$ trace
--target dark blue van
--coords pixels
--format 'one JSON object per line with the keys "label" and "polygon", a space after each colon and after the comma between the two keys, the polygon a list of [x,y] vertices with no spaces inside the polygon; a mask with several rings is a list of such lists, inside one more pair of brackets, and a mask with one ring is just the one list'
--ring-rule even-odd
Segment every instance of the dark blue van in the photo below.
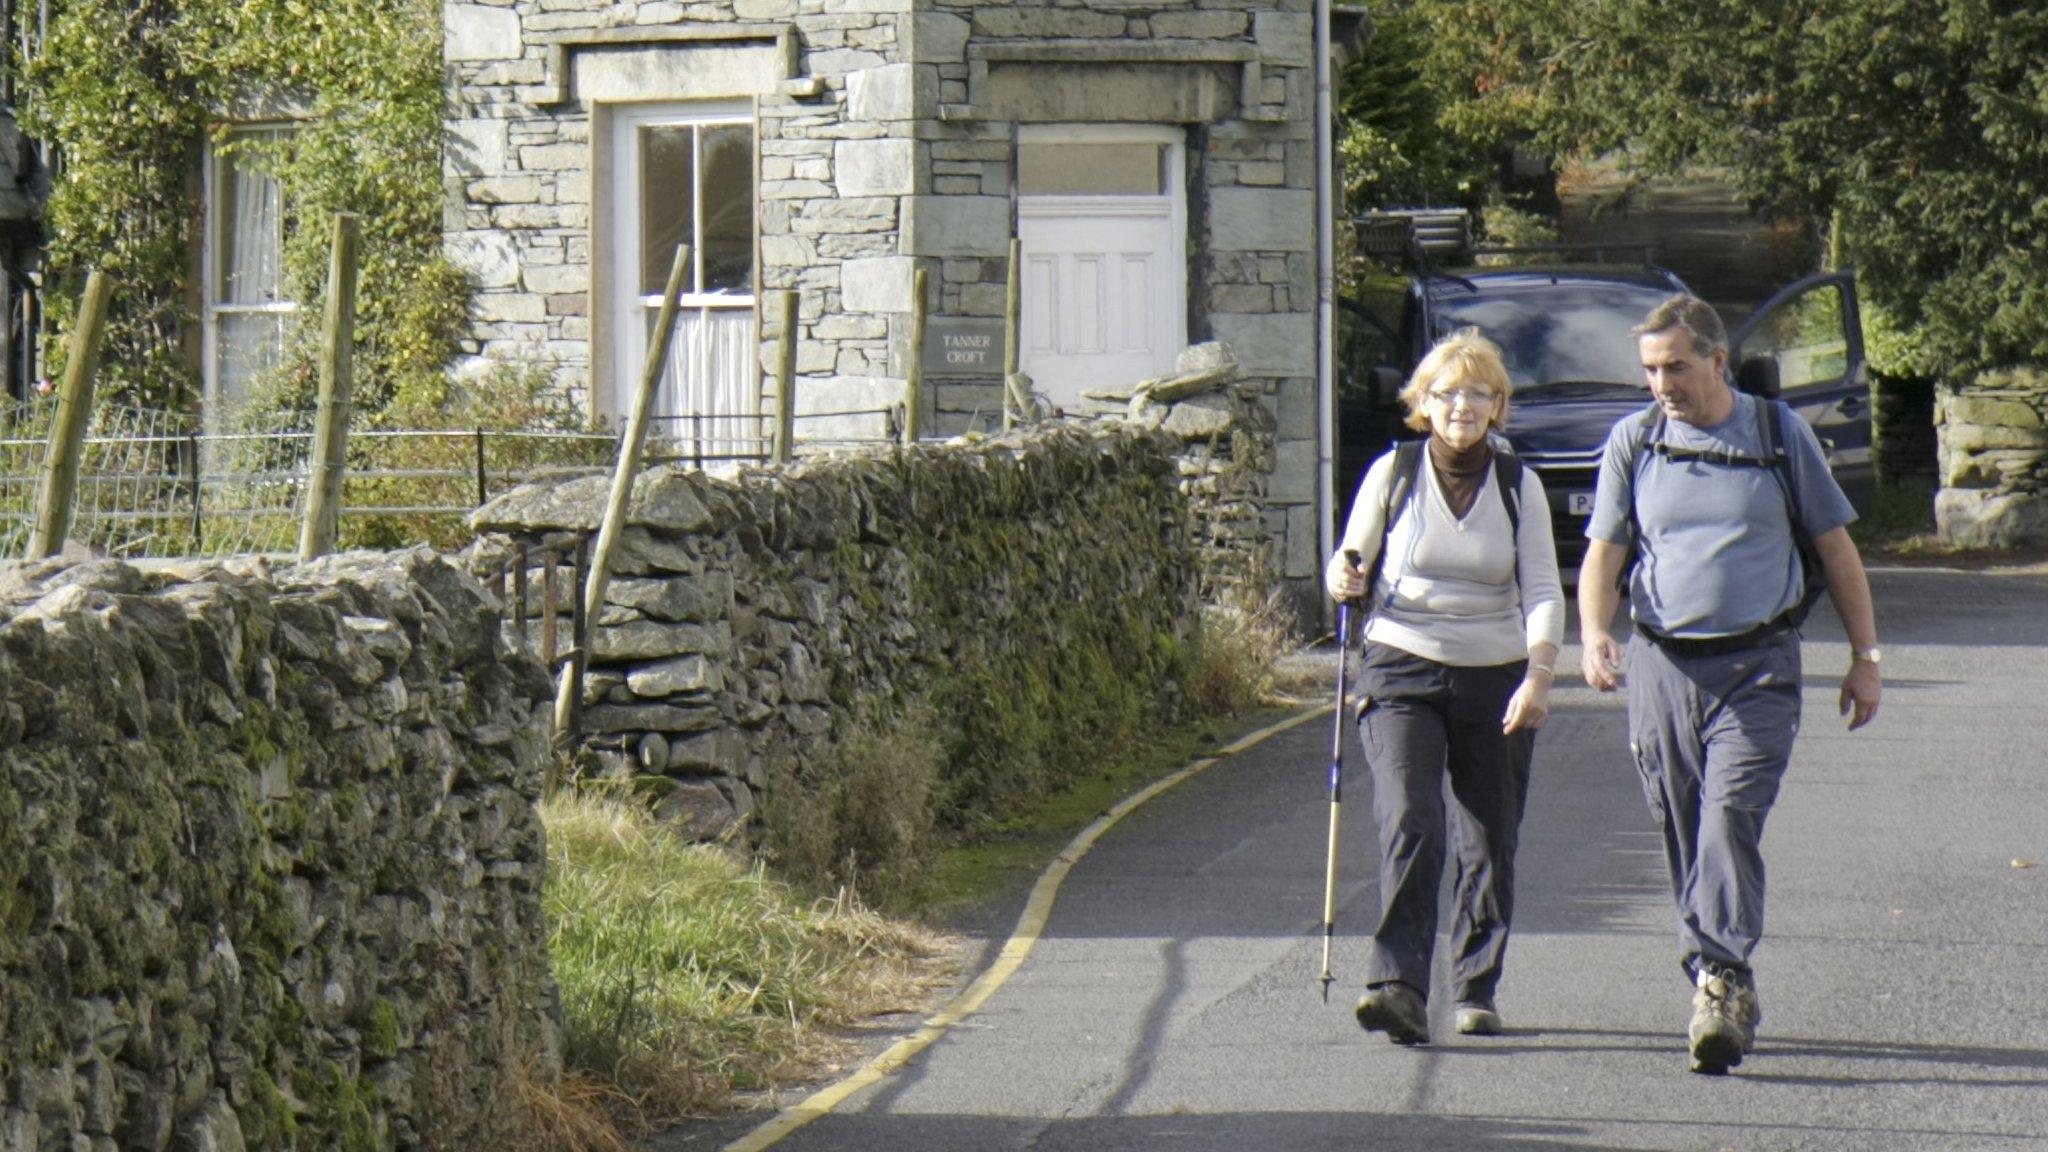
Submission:
{"label": "dark blue van", "polygon": [[[1687,288],[1674,273],[1646,265],[1628,269],[1516,268],[1428,271],[1412,276],[1398,305],[1344,300],[1340,319],[1338,487],[1344,512],[1367,466],[1398,437],[1407,436],[1397,395],[1408,374],[1434,341],[1462,327],[1476,327],[1502,349],[1513,388],[1507,437],[1525,461],[1539,470],[1550,500],[1561,568],[1569,581],[1584,553],[1584,532],[1600,458],[1611,425],[1650,402],[1631,329],[1663,298]],[[1859,511],[1867,510],[1873,489],[1870,404],[1863,344],[1852,273],[1814,275],[1782,289],[1731,333],[1731,365],[1737,386],[1760,395],[1781,397],[1815,429],[1837,479]]]}

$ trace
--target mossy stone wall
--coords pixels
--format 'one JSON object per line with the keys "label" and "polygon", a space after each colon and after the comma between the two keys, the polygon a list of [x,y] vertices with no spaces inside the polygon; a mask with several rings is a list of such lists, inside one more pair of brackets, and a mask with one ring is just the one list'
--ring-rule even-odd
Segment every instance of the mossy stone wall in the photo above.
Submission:
{"label": "mossy stone wall", "polygon": [[[945,746],[947,766],[934,800],[940,819],[964,825],[998,816],[1012,799],[1051,787],[1178,710],[1196,628],[1198,563],[1175,457],[1182,438],[1121,423],[1066,421],[994,439],[817,459],[781,469],[748,469],[727,480],[678,468],[656,468],[638,479],[604,611],[592,630],[581,716],[582,737],[603,775],[639,779],[671,820],[695,835],[716,836],[750,817],[771,779],[814,777],[825,748],[863,724],[928,715]],[[595,534],[610,480],[601,476],[528,486],[479,510],[476,567],[495,573],[522,543],[532,556]],[[569,581],[556,581],[560,605],[570,604]]]}
{"label": "mossy stone wall", "polygon": [[0,567],[0,1151],[491,1148],[519,1077],[552,1077],[559,1061],[540,901],[545,857],[535,806],[545,752],[547,679],[531,659],[503,651],[494,602],[473,579],[427,551],[342,556],[269,574],[258,565],[147,572],[113,561]]}

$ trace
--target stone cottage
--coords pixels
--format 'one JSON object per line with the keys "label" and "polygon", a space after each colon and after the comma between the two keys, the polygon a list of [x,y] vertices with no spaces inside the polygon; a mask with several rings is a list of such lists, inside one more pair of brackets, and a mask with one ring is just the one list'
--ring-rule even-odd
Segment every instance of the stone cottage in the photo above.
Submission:
{"label": "stone cottage", "polygon": [[1319,219],[1318,40],[1339,65],[1370,33],[1363,11],[1318,0],[504,0],[445,5],[450,94],[446,246],[479,283],[468,349],[472,368],[499,362],[544,370],[600,419],[620,414],[635,382],[677,242],[692,245],[678,336],[659,406],[669,431],[710,453],[755,451],[778,331],[768,299],[784,289],[798,293],[797,443],[881,438],[904,398],[914,272],[927,271],[926,434],[948,435],[992,425],[1001,415],[1000,350],[1011,237],[1021,241],[1020,366],[1048,407],[1079,411],[1085,391],[1116,390],[1170,372],[1189,343],[1227,341],[1278,428],[1266,486],[1266,521],[1283,575],[1307,591],[1331,533],[1331,392],[1319,321]]}

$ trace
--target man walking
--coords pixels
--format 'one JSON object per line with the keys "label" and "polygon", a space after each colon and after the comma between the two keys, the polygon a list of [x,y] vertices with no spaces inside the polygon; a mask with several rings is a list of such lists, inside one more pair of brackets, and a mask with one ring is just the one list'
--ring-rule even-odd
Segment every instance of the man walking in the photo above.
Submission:
{"label": "man walking", "polygon": [[[1759,842],[1785,771],[1801,715],[1799,624],[1823,582],[1851,642],[1839,703],[1852,731],[1874,718],[1880,701],[1879,651],[1867,576],[1845,526],[1855,518],[1810,428],[1781,404],[1736,391],[1728,382],[1726,330],[1711,306],[1683,294],[1663,302],[1634,330],[1654,405],[1616,424],[1606,444],[1578,587],[1584,678],[1603,693],[1627,682],[1630,746],[1653,815],[1661,825],[1678,919],[1682,961],[1696,988],[1689,1040],[1693,1071],[1721,1075],[1752,1049],[1761,1011],[1749,959],[1762,933],[1765,877]],[[1637,559],[1627,581],[1635,635],[1625,652],[1610,632],[1631,547]]]}

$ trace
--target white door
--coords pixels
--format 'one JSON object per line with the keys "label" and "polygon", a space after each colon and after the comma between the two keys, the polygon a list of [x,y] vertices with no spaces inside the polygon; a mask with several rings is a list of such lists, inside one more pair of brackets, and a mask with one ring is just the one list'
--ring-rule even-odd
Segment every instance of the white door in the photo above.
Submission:
{"label": "white door", "polygon": [[613,215],[618,230],[614,242],[614,394],[618,416],[629,410],[678,242],[692,247],[677,323],[650,431],[684,456],[712,459],[759,455],[760,376],[754,325],[754,124],[746,105],[636,106],[614,115],[613,155],[619,159]]}
{"label": "white door", "polygon": [[1180,138],[1178,130],[1154,127],[1086,127],[1027,129],[1018,144],[1019,234],[1022,249],[1020,367],[1052,405],[1072,409],[1084,390],[1127,390],[1139,381],[1169,372],[1185,343],[1186,296]]}

